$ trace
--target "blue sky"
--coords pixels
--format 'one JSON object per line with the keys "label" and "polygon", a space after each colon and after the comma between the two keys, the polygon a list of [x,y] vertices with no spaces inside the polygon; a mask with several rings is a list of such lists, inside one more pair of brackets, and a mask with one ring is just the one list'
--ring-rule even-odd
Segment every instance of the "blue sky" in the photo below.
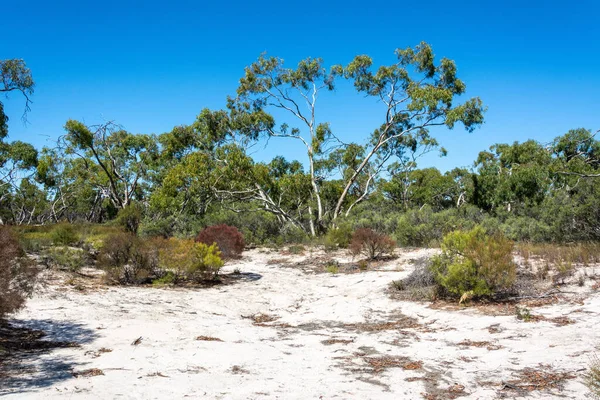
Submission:
{"label": "blue sky", "polygon": [[[284,58],[290,66],[307,56],[322,57],[327,64],[347,63],[358,53],[372,56],[376,65],[394,63],[393,49],[429,42],[437,56],[456,60],[460,78],[467,83],[467,96],[480,96],[489,108],[484,126],[470,134],[461,129],[436,131],[437,138],[450,153],[443,159],[429,155],[420,166],[435,166],[443,170],[470,165],[480,151],[495,143],[535,139],[545,143],[572,128],[600,129],[600,25],[597,20],[600,7],[595,1],[453,1],[407,2],[403,1],[333,2],[224,2],[36,1],[3,3],[0,30],[0,59],[24,58],[37,84],[27,125],[22,124],[23,99],[15,94],[4,101],[10,119],[9,138],[28,141],[41,148],[62,134],[65,121],[71,117],[90,123],[113,119],[133,133],[160,133],[171,130],[174,125],[191,123],[202,108],[223,108],[226,96],[234,93],[245,66],[253,62],[262,51]],[[325,102],[327,106],[318,114],[320,121],[330,121],[335,132],[349,140],[361,142],[382,120],[382,108],[363,98],[340,91]],[[267,149],[255,154],[261,160],[279,154],[303,160],[302,153],[287,142],[272,139]]]}

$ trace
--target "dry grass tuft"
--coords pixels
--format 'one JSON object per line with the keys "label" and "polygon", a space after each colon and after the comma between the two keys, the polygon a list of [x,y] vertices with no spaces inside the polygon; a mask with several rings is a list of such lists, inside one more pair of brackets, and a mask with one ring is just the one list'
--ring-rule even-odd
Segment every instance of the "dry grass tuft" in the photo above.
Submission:
{"label": "dry grass tuft", "polygon": [[82,371],[76,372],[72,372],[72,374],[75,378],[84,377],[84,378],[96,376],[104,375],[103,371],[97,368],[90,368],[92,369],[87,369]]}
{"label": "dry grass tuft", "polygon": [[321,343],[325,345],[342,344],[346,344],[353,343],[354,341],[354,339],[336,339],[335,338],[331,339],[323,340]]}
{"label": "dry grass tuft", "polygon": [[215,337],[205,336],[201,335],[201,336],[196,337],[196,340],[201,341],[215,341],[222,342],[224,341],[220,339]]}
{"label": "dry grass tuft", "polygon": [[481,348],[485,347],[488,351],[498,350],[502,348],[502,346],[495,344],[492,343],[488,341],[472,341],[468,339],[466,339],[461,342],[457,343],[458,346],[473,347]]}
{"label": "dry grass tuft", "polygon": [[362,357],[365,361],[372,369],[373,373],[379,373],[389,368],[401,368],[405,370],[418,370],[422,369],[423,365],[422,361],[412,361],[406,357],[398,356],[394,357],[390,356],[384,356],[380,357]]}

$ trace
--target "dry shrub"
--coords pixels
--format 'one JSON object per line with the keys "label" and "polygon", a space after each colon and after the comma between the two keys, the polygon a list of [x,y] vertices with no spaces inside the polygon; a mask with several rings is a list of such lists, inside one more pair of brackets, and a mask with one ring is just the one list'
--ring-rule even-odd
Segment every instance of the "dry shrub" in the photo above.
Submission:
{"label": "dry shrub", "polygon": [[216,244],[220,251],[223,259],[239,258],[244,250],[245,244],[243,236],[239,230],[235,227],[224,224],[209,226],[200,232],[196,238],[196,242],[204,243],[209,246]]}
{"label": "dry shrub", "polygon": [[20,244],[16,234],[14,234],[10,228],[5,226],[0,226],[0,319],[20,309],[24,304],[27,297],[32,293],[38,271],[33,264],[26,256]]}
{"label": "dry shrub", "polygon": [[148,283],[154,278],[158,277],[163,274],[158,265],[158,255],[162,242],[158,239],[143,240],[130,233],[122,232],[110,235],[105,239],[104,244],[100,251],[98,258],[99,265],[106,270],[108,280],[114,283],[129,284],[133,284]]}
{"label": "dry shrub", "polygon": [[584,243],[568,244],[540,243],[522,243],[517,246],[517,251],[526,261],[533,260],[542,260],[552,265],[556,265],[560,263],[571,263],[585,266],[600,263],[600,243],[596,242],[582,242]]}
{"label": "dry shrub", "polygon": [[390,255],[393,253],[396,243],[389,237],[383,234],[377,232],[369,228],[359,228],[353,233],[349,248],[352,254],[357,255],[361,254],[365,256],[369,259],[376,259],[386,255]]}

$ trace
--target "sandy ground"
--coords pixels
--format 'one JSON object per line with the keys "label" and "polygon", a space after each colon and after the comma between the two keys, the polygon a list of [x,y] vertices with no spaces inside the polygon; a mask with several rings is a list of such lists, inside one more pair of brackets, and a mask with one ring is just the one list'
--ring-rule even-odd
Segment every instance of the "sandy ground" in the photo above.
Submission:
{"label": "sandy ground", "polygon": [[[518,398],[563,398],[584,399],[587,391],[580,378],[595,348],[600,342],[600,292],[584,287],[574,299],[532,309],[532,313],[550,318],[567,316],[572,323],[562,326],[547,320],[527,323],[517,320],[513,311],[493,316],[477,307],[432,307],[426,303],[405,302],[392,299],[387,292],[390,281],[407,276],[413,267],[409,260],[428,255],[432,250],[404,251],[401,256],[367,272],[334,275],[279,265],[278,259],[301,260],[302,256],[285,256],[252,249],[241,260],[223,268],[226,274],[238,268],[242,273],[234,284],[195,289],[138,287],[111,287],[80,291],[68,285],[52,283],[34,297],[15,319],[21,325],[48,331],[48,339],[80,342],[80,347],[59,349],[25,360],[24,373],[0,383],[0,396],[8,399],[33,398],[90,399],[167,399],[190,398],[225,399],[441,399],[457,397],[475,399]],[[513,391],[507,382],[516,382],[526,366],[570,376],[549,390]],[[105,375],[75,378],[72,374],[94,368],[100,369]],[[199,335],[220,340],[198,341]],[[141,337],[138,345],[131,344]]]}

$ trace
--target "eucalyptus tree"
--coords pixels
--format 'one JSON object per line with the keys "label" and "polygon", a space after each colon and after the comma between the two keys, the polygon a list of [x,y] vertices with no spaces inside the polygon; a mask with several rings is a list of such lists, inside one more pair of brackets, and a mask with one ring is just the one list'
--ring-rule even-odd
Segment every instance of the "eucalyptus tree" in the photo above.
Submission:
{"label": "eucalyptus tree", "polygon": [[158,159],[158,147],[155,136],[142,134],[134,134],[127,132],[113,122],[109,122],[97,125],[88,126],[78,121],[70,120],[65,124],[66,135],[61,137],[59,146],[67,156],[79,157],[83,162],[81,166],[90,171],[98,171],[99,175],[92,183],[101,191],[103,198],[109,199],[113,206],[118,210],[122,209],[131,204],[133,200],[145,200],[149,188],[147,180],[151,169],[157,167],[156,163]]}
{"label": "eucalyptus tree", "polygon": [[[4,139],[8,136],[8,117],[4,111],[4,104],[0,100],[0,205],[4,211],[0,213],[0,225],[8,220],[17,221],[22,220],[12,212],[23,207],[16,207],[18,201],[24,197],[16,195],[21,187],[21,181],[32,177],[37,161],[37,152],[32,145],[21,141],[8,142]],[[19,92],[25,97],[25,107],[24,118],[30,109],[31,97],[34,90],[34,83],[30,71],[23,60],[15,59],[0,60],[0,93],[7,95],[12,92]]]}
{"label": "eucalyptus tree", "polygon": [[[326,68],[321,58],[308,58],[299,62],[297,68],[286,68],[282,59],[261,55],[257,61],[246,68],[235,97],[228,99],[229,115],[223,120],[238,121],[243,118],[247,123],[235,132],[228,131],[232,138],[240,136],[253,141],[260,137],[293,139],[298,142],[306,151],[311,200],[315,207],[308,207],[310,228],[313,234],[326,228],[327,222],[334,222],[342,214],[348,215],[356,204],[368,198],[378,178],[390,162],[403,156],[408,148],[434,145],[429,129],[438,126],[452,127],[461,122],[469,132],[483,122],[484,106],[478,97],[457,104],[457,97],[465,92],[467,86],[457,77],[455,62],[445,58],[436,63],[431,47],[424,42],[414,48],[396,50],[397,61],[391,65],[374,68],[372,59],[364,55],[358,56],[346,66],[336,65]],[[334,134],[328,121],[317,120],[317,101],[321,93],[334,91],[339,79],[351,81],[359,93],[377,99],[382,105],[382,123],[371,132],[365,132],[365,141],[360,144]],[[335,169],[340,166],[337,195],[330,209],[325,209],[322,193],[324,182],[323,175]],[[276,124],[274,115],[288,115],[282,118],[283,122]],[[225,132],[218,125],[214,132]],[[233,127],[229,121],[227,128]]]}
{"label": "eucalyptus tree", "polygon": [[[23,60],[19,59],[10,59],[6,60],[0,60],[0,93],[4,93],[7,97],[10,92],[19,92],[25,97],[25,111],[23,115],[24,118],[29,110],[30,112],[31,96],[33,94],[35,85],[30,71]],[[4,111],[4,106],[2,101],[0,101],[0,141],[8,135],[8,117]]]}

